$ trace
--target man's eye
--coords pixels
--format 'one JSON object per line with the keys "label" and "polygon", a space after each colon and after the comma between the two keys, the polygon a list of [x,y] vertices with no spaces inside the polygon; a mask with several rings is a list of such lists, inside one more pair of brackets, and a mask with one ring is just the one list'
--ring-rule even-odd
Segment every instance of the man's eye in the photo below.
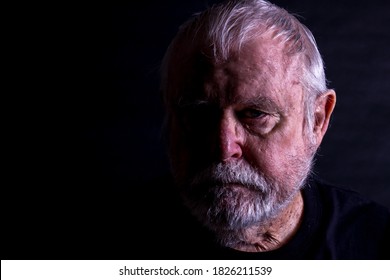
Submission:
{"label": "man's eye", "polygon": [[253,109],[244,109],[246,110],[239,111],[237,114],[239,118],[240,118],[254,119],[263,117],[267,114],[259,110]]}

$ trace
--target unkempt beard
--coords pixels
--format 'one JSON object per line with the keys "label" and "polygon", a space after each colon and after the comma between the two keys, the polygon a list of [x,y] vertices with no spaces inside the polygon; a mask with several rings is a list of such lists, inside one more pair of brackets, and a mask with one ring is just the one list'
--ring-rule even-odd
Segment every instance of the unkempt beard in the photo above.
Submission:
{"label": "unkempt beard", "polygon": [[214,164],[196,175],[184,186],[182,186],[182,195],[186,204],[189,208],[194,216],[203,224],[216,233],[217,238],[224,246],[231,246],[239,240],[244,233],[244,230],[253,226],[267,223],[280,213],[281,210],[291,201],[294,196],[303,186],[311,167],[311,159],[306,161],[299,161],[293,176],[293,186],[285,186],[286,182],[266,177],[243,160],[238,161]]}

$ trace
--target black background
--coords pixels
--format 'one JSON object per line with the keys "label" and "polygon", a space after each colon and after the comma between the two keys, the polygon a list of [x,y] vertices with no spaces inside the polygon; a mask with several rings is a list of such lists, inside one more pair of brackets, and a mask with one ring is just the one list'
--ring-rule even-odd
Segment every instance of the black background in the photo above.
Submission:
{"label": "black background", "polygon": [[[76,142],[72,159],[65,159],[65,167],[77,181],[84,180],[86,185],[96,184],[107,191],[132,187],[151,178],[166,173],[168,166],[161,134],[163,115],[158,88],[160,62],[167,46],[182,22],[193,13],[201,10],[207,5],[207,1],[172,1],[168,3],[148,1],[134,8],[133,4],[91,6],[80,14],[81,24],[76,33],[78,38],[70,38],[75,48],[75,65],[68,70],[77,72],[80,81],[70,93],[70,117],[80,131],[80,135],[70,132]],[[390,58],[389,45],[390,41],[389,18],[390,6],[387,1],[275,1],[275,3],[300,16],[302,20],[314,33],[325,62],[329,86],[335,89],[338,95],[337,103],[331,126],[325,138],[317,159],[316,172],[327,181],[354,189],[385,205],[390,206],[390,130]]]}
{"label": "black background", "polygon": [[[93,231],[83,232],[90,224],[97,232],[122,223],[127,226],[133,216],[126,213],[126,205],[143,205],[144,209],[151,208],[144,194],[150,191],[140,189],[144,183],[169,171],[162,133],[164,113],[159,92],[159,66],[165,50],[180,24],[192,14],[218,1],[146,1],[135,5],[133,1],[126,4],[77,4],[9,7],[10,17],[7,26],[10,32],[7,73],[4,77],[10,86],[5,96],[5,133],[9,141],[6,145],[6,166],[3,170],[6,176],[2,199],[6,218],[4,222],[10,243],[19,248],[19,254],[27,251],[31,243],[51,238],[58,240],[86,240],[93,236]],[[337,103],[331,125],[320,149],[315,168],[316,173],[332,183],[352,188],[385,206],[390,207],[390,54],[390,2],[378,0],[368,1],[294,1],[280,0],[273,2],[300,16],[302,22],[312,30],[324,59],[329,86],[337,91]],[[110,210],[115,204],[122,204],[120,212]]]}

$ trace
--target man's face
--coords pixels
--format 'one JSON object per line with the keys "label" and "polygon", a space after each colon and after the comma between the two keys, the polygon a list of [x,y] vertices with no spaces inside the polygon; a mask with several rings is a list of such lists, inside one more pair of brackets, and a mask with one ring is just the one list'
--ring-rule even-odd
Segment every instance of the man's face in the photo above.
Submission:
{"label": "man's face", "polygon": [[193,76],[183,93],[177,111],[173,114],[171,122],[171,156],[174,175],[187,204],[199,219],[214,230],[235,230],[266,221],[278,212],[299,190],[309,171],[313,150],[307,138],[304,121],[304,92],[299,81],[300,65],[298,57],[288,57],[283,54],[283,46],[268,38],[261,37],[244,46],[239,53],[235,53],[226,63],[200,63],[193,66]]}

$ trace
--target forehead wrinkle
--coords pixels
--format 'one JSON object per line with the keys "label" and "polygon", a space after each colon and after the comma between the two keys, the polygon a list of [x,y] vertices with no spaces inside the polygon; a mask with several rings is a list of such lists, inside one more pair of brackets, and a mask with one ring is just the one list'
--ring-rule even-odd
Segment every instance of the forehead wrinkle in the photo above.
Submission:
{"label": "forehead wrinkle", "polygon": [[[218,83],[208,82],[204,83],[204,97],[208,104],[209,103],[217,104],[221,107],[226,107],[234,105],[252,107],[258,107],[281,111],[281,105],[278,105],[278,100],[273,100],[266,92],[278,90],[273,84],[273,83],[266,75],[262,74],[251,77],[251,75],[237,75],[234,71],[230,72],[225,69],[225,73],[229,73],[229,77],[223,87],[219,87]],[[253,73],[255,69],[248,67],[242,71]],[[223,77],[214,76],[214,78],[219,79]],[[232,79],[236,82],[231,83]]]}
{"label": "forehead wrinkle", "polygon": [[[200,100],[207,100],[207,103],[212,103],[221,107],[225,107],[234,104],[238,104],[249,106],[256,106],[282,109],[283,105],[283,100],[288,97],[288,93],[292,86],[299,84],[300,64],[300,59],[296,56],[286,56],[283,52],[284,46],[266,38],[258,38],[244,45],[242,50],[246,52],[232,52],[228,60],[222,61],[218,61],[209,60],[205,69],[203,87]],[[271,100],[268,96],[267,92],[273,92],[278,93],[275,100]]]}

